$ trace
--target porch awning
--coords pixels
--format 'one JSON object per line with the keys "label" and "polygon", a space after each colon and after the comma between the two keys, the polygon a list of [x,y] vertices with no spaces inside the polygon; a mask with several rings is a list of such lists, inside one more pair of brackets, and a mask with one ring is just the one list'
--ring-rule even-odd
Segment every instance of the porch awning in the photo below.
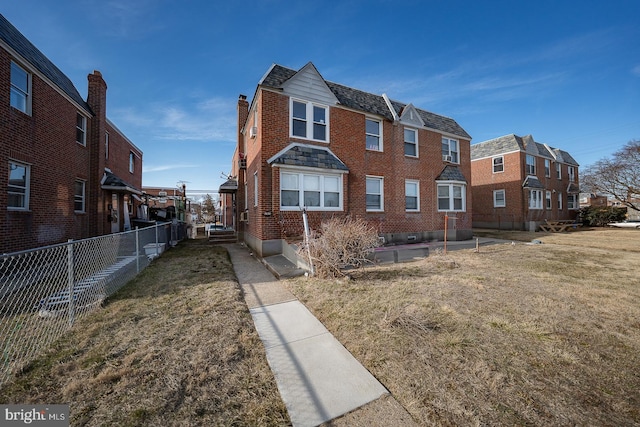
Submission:
{"label": "porch awning", "polygon": [[238,189],[238,181],[232,178],[229,178],[227,181],[222,184],[219,188],[219,193],[235,193]]}
{"label": "porch awning", "polygon": [[468,183],[464,175],[458,167],[451,165],[447,165],[436,179],[436,181],[452,181]]}
{"label": "porch awning", "polygon": [[328,170],[340,171],[344,173],[348,173],[349,169],[332,151],[327,148],[323,147],[296,143],[292,143],[284,149],[266,161],[274,167],[280,166],[285,167],[293,167],[316,168]]}
{"label": "porch awning", "polygon": [[544,185],[535,177],[533,176],[527,176],[522,185],[523,188],[545,189]]}
{"label": "porch awning", "polygon": [[105,170],[103,177],[101,181],[101,188],[104,190],[109,190],[117,192],[130,193],[136,195],[142,195],[142,191],[137,189],[111,172],[112,171]]}

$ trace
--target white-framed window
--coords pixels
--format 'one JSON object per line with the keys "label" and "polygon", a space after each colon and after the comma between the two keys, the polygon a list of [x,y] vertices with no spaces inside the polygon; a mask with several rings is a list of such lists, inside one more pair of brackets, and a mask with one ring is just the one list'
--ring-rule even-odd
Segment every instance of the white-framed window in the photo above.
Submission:
{"label": "white-framed window", "polygon": [[556,163],[556,175],[558,180],[560,180],[562,178],[561,169],[561,163]]}
{"label": "white-framed window", "polygon": [[30,182],[30,166],[26,164],[9,160],[8,164],[9,168],[8,179],[8,196],[7,209],[12,210],[29,210]]}
{"label": "white-framed window", "polygon": [[438,183],[437,187],[438,203],[438,211],[451,211],[462,212],[466,210],[466,185],[459,183]]}
{"label": "white-framed window", "polygon": [[258,205],[259,190],[258,183],[258,174],[257,170],[254,174],[254,207],[257,207]]}
{"label": "white-framed window", "polygon": [[529,195],[529,209],[542,209],[542,190],[530,190]]}
{"label": "white-framed window", "polygon": [[416,212],[420,211],[420,206],[419,193],[420,195],[419,186],[419,181],[413,180],[405,180],[405,207],[406,211],[412,212]]}
{"label": "white-framed window", "polygon": [[567,209],[571,210],[576,209],[578,209],[579,206],[578,201],[578,196],[575,194],[568,194],[567,197]]}
{"label": "white-framed window", "polygon": [[494,207],[506,207],[506,201],[505,192],[504,188],[499,190],[494,190],[493,193],[493,199]]}
{"label": "white-framed window", "polygon": [[77,179],[74,185],[74,211],[78,213],[85,213],[85,199],[86,181]]}
{"label": "white-framed window", "polygon": [[86,130],[87,130],[86,126],[87,120],[86,122],[86,117],[78,112],[77,114],[76,129],[76,142],[86,147]]}
{"label": "white-framed window", "polygon": [[571,182],[575,182],[575,168],[572,166],[568,166],[568,171],[569,181]]}
{"label": "white-framed window", "polygon": [[504,157],[502,156],[497,156],[492,159],[493,173],[499,173],[504,171]]}
{"label": "white-framed window", "polygon": [[31,74],[19,65],[13,61],[11,61],[11,78],[10,101],[10,105],[26,114],[30,114],[31,110]]}
{"label": "white-framed window", "polygon": [[135,169],[135,154],[132,152],[130,152],[129,157],[129,171],[130,173],[134,173]]}
{"label": "white-framed window", "polygon": [[306,207],[310,210],[342,210],[343,191],[342,190],[342,174],[318,174],[307,172],[281,171],[280,178],[280,204],[281,210],[298,210],[302,207]]}
{"label": "white-framed window", "polygon": [[457,140],[445,137],[442,137],[442,151],[443,159],[450,161],[454,163],[459,163],[459,143]]}
{"label": "white-framed window", "polygon": [[321,141],[328,142],[328,123],[329,107],[299,100],[291,99],[290,109],[291,111],[291,117],[290,132],[292,137],[296,137]]}
{"label": "white-framed window", "polygon": [[546,191],[545,199],[546,201],[546,208],[547,210],[551,210],[552,206],[552,195],[551,191]]}
{"label": "white-framed window", "polygon": [[526,174],[529,175],[535,176],[536,172],[535,163],[535,157],[532,155],[526,155],[526,162],[525,166]]}
{"label": "white-framed window", "polygon": [[384,211],[384,178],[375,176],[366,176],[366,211]]}
{"label": "white-framed window", "polygon": [[562,193],[559,192],[558,195],[558,209],[560,212],[563,208],[563,198]]}
{"label": "white-framed window", "polygon": [[382,121],[376,119],[370,118],[366,118],[365,120],[366,146],[366,150],[379,151],[383,151],[382,130]]}
{"label": "white-framed window", "polygon": [[544,159],[545,177],[550,177],[551,175],[551,161],[548,159]]}
{"label": "white-framed window", "polygon": [[418,157],[418,133],[416,129],[406,128],[404,130],[404,152],[406,156]]}
{"label": "white-framed window", "polygon": [[109,134],[107,131],[105,134],[105,159],[108,159],[109,157]]}

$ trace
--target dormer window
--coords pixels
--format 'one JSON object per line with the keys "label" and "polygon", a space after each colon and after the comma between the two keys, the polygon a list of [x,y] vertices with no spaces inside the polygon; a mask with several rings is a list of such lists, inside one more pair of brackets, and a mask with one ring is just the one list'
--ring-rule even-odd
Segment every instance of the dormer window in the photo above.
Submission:
{"label": "dormer window", "polygon": [[328,139],[328,107],[298,100],[291,100],[291,136],[296,137],[326,142]]}

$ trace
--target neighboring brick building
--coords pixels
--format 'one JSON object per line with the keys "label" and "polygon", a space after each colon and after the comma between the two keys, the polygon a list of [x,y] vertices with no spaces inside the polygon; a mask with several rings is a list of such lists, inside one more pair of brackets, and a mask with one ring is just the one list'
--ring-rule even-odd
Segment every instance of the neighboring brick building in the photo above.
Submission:
{"label": "neighboring brick building", "polygon": [[534,230],[545,220],[568,220],[576,217],[579,206],[578,164],[568,152],[535,142],[531,135],[523,137],[512,134],[471,145],[471,175],[473,199],[473,226],[480,228],[494,228],[528,230]]}
{"label": "neighboring brick building", "polygon": [[82,99],[72,82],[10,23],[0,14],[0,176],[5,176],[5,190],[0,193],[0,254],[125,230],[130,224],[130,218],[136,211],[133,205],[141,187],[142,152],[106,118],[106,84],[100,72],[95,71],[88,76],[88,95],[86,101]]}
{"label": "neighboring brick building", "polygon": [[337,215],[348,215],[365,219],[375,226],[387,243],[417,242],[443,238],[446,214],[450,217],[448,239],[456,240],[472,238],[469,147],[471,137],[454,120],[419,109],[411,105],[391,100],[385,95],[376,95],[324,80],[313,64],[309,63],[297,71],[274,64],[259,82],[251,105],[242,95],[238,102],[238,145],[233,158],[232,180],[226,183],[220,193],[233,192],[235,201],[223,194],[227,209],[236,203],[235,216],[241,238],[261,256],[283,253],[287,241],[298,239],[303,233],[302,207],[306,206],[311,228],[318,228],[322,220]]}

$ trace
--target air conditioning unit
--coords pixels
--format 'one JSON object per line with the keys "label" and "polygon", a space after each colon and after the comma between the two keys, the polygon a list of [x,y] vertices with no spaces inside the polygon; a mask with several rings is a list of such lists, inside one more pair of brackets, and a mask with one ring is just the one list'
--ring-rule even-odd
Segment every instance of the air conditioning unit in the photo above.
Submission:
{"label": "air conditioning unit", "polygon": [[250,128],[250,133],[249,131],[250,138],[255,138],[257,134],[257,126],[256,128],[255,126]]}
{"label": "air conditioning unit", "polygon": [[158,194],[159,197],[165,197],[167,196],[167,192],[165,191],[159,191]]}
{"label": "air conditioning unit", "polygon": [[240,213],[240,221],[243,222],[247,222],[248,220],[248,211],[245,211]]}
{"label": "air conditioning unit", "polygon": [[450,155],[443,155],[443,161],[448,162],[452,162],[452,156]]}
{"label": "air conditioning unit", "polygon": [[247,163],[246,159],[239,159],[238,164],[239,162],[239,169],[246,169],[247,167]]}

